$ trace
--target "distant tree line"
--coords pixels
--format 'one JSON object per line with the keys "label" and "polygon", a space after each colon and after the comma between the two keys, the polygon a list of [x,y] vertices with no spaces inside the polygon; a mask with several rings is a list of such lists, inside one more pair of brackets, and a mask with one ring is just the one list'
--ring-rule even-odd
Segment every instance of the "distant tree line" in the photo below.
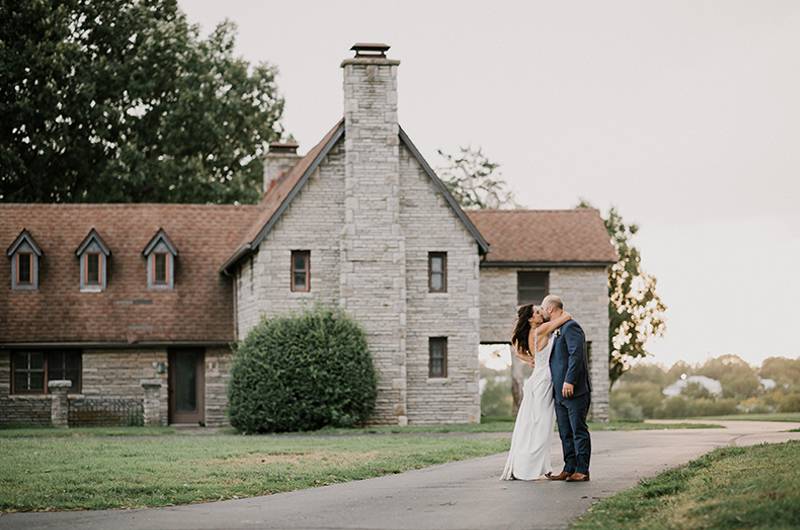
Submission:
{"label": "distant tree line", "polygon": [[[634,366],[619,379],[611,394],[611,415],[613,419],[628,420],[640,420],[646,418],[672,418],[743,413],[800,412],[800,358],[771,357],[765,360],[760,367],[755,368],[736,355],[722,355],[698,365],[679,362],[667,369],[657,364],[643,363]],[[721,395],[714,395],[703,386],[695,383],[688,383],[678,396],[666,397],[662,391],[685,375],[702,375],[720,382],[722,390]]]}

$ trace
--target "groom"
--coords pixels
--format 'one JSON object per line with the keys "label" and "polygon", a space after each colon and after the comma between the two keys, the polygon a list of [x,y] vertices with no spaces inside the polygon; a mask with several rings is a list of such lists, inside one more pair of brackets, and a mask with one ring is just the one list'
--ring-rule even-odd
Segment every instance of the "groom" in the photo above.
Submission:
{"label": "groom", "polygon": [[[557,475],[547,475],[552,480],[564,480],[568,482],[588,481],[591,443],[586,419],[591,400],[591,388],[584,332],[576,320],[570,320],[556,331],[550,359],[550,367],[553,385],[555,411],[565,464],[562,472]],[[547,295],[542,303],[543,312],[548,319],[556,318],[563,313],[563,301],[556,295]]]}

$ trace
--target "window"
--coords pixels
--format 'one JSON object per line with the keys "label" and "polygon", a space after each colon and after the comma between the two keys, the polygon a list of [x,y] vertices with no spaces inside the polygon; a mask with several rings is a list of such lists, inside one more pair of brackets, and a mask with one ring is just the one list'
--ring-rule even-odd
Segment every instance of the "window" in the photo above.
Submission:
{"label": "window", "polygon": [[31,285],[33,276],[33,261],[32,254],[28,252],[21,252],[17,254],[17,285]]}
{"label": "window", "polygon": [[44,355],[41,353],[19,353],[15,352],[13,355],[13,393],[43,393],[45,388],[44,381],[45,377],[44,362]]}
{"label": "window", "polygon": [[86,292],[101,292],[106,288],[107,280],[108,265],[111,252],[96,230],[93,227],[78,247],[75,252],[79,259],[80,267],[80,290]]}
{"label": "window", "polygon": [[447,377],[447,337],[431,337],[429,340],[429,377],[434,378],[443,378]]}
{"label": "window", "polygon": [[518,298],[517,305],[535,304],[539,305],[547,294],[549,287],[549,273],[536,271],[519,271],[517,274]]}
{"label": "window", "polygon": [[100,286],[100,253],[87,253],[85,258],[86,268],[86,285],[93,285]]}
{"label": "window", "polygon": [[170,290],[174,287],[175,279],[175,260],[178,254],[177,249],[174,244],[167,235],[163,228],[160,228],[144,248],[142,253],[146,260],[147,280],[147,286],[149,289]]}
{"label": "window", "polygon": [[291,291],[310,291],[310,251],[304,251],[296,250],[291,252]]}
{"label": "window", "polygon": [[447,292],[447,252],[429,252],[428,257],[428,262],[429,292]]}
{"label": "window", "polygon": [[36,290],[38,287],[38,278],[40,259],[42,256],[42,252],[30,233],[25,229],[23,229],[5,253],[11,260],[10,266],[11,280],[11,288],[14,290]]}
{"label": "window", "polygon": [[155,253],[153,263],[154,269],[153,274],[154,280],[154,284],[159,285],[166,285],[168,282],[168,268],[167,253]]}
{"label": "window", "polygon": [[47,352],[13,352],[12,357],[12,394],[48,393],[47,382],[54,380],[69,380],[73,382],[69,392],[80,392],[81,384],[81,351],[49,351]]}

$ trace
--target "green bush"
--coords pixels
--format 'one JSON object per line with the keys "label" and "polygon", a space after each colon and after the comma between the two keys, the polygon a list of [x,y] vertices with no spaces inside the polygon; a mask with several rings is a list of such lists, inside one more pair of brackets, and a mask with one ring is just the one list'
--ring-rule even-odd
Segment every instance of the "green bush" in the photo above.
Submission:
{"label": "green bush", "polygon": [[614,387],[611,394],[611,405],[613,406],[615,401],[625,402],[626,400],[630,401],[639,407],[645,419],[654,417],[655,411],[663,402],[665,398],[659,385],[655,383],[645,381],[633,382],[623,381],[617,383]]}
{"label": "green bush", "polygon": [[609,415],[612,421],[634,421],[636,422],[643,421],[644,415],[642,407],[636,403],[634,399],[629,394],[623,393],[614,393],[611,398]]}
{"label": "green bush", "polygon": [[363,329],[342,311],[315,305],[314,309],[271,319],[262,319],[239,346],[234,356],[229,387],[229,412],[231,425],[241,432],[280,432],[318,429],[327,426],[346,427],[365,423],[373,411],[377,393],[377,379]]}
{"label": "green bush", "polygon": [[510,376],[496,375],[485,378],[486,383],[481,398],[481,413],[482,417],[508,417],[512,416],[513,406],[513,400],[511,392]]}
{"label": "green bush", "polygon": [[800,412],[800,392],[794,392],[784,395],[781,399],[778,408],[779,412]]}
{"label": "green bush", "polygon": [[656,410],[654,416],[658,418],[682,418],[702,416],[715,416],[720,415],[733,414],[737,412],[737,400],[732,398],[719,398],[715,399],[701,398],[689,399],[683,396],[675,396],[669,398],[664,401],[661,407]]}

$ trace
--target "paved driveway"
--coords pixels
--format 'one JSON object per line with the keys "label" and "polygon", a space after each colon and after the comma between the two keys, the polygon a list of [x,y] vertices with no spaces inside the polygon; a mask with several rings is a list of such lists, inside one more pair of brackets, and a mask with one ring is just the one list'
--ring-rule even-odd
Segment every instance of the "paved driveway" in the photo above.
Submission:
{"label": "paved driveway", "polygon": [[[12,528],[157,529],[442,529],[506,529],[561,528],[584,512],[593,501],[636,484],[638,479],[680,464],[722,445],[742,445],[800,439],[800,433],[784,432],[800,426],[796,423],[733,421],[721,422],[727,429],[717,429],[611,432],[593,433],[592,481],[587,483],[498,481],[506,456],[502,454],[436,466],[395,475],[255,498],[156,509],[8,514],[0,517],[0,529]],[[554,462],[560,462],[560,446],[553,444]]]}

